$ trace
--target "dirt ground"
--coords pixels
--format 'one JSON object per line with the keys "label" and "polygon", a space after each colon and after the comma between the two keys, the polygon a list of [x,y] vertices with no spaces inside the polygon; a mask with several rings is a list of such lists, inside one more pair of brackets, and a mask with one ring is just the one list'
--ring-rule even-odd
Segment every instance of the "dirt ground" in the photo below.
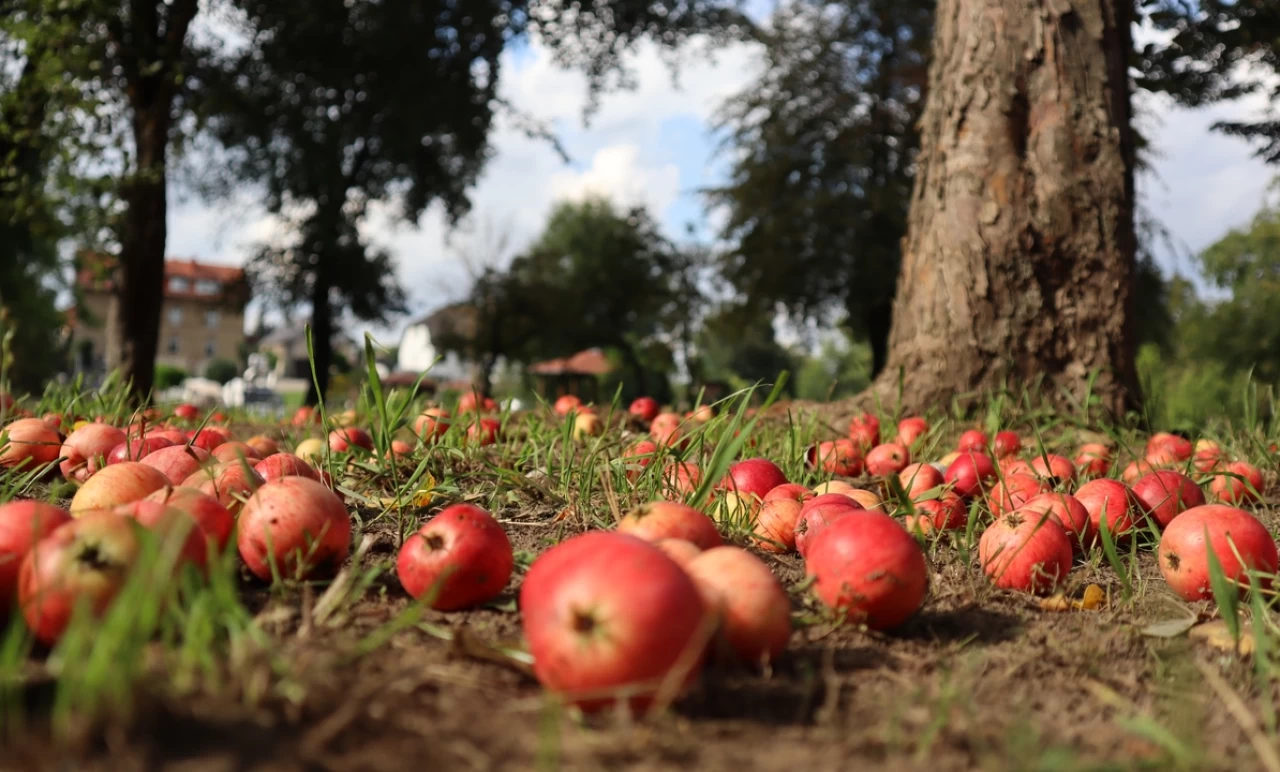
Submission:
{"label": "dirt ground", "polygon": [[[455,770],[888,770],[1277,769],[1274,747],[1260,752],[1276,692],[1260,693],[1252,659],[1185,637],[1151,637],[1142,628],[1186,614],[1188,608],[1164,586],[1152,553],[1141,553],[1134,600],[1122,603],[1117,575],[1107,566],[1079,565],[1070,578],[1072,594],[1095,582],[1111,595],[1111,605],[1098,611],[1045,612],[1035,598],[994,591],[951,546],[933,549],[930,597],[916,619],[888,636],[818,621],[798,629],[790,649],[767,673],[712,664],[695,690],[666,714],[638,722],[616,713],[582,720],[545,697],[523,663],[502,653],[520,644],[515,599],[520,570],[505,595],[483,610],[445,615],[433,612],[382,641],[382,633],[410,604],[392,578],[375,581],[358,602],[323,623],[315,623],[316,592],[306,590],[273,596],[258,587],[253,606],[274,644],[269,649],[247,652],[184,697],[173,696],[162,670],[146,685],[131,713],[121,713],[86,731],[81,745],[53,746],[45,727],[31,726],[23,741],[0,751],[0,770],[161,771],[167,772]],[[546,512],[499,511],[519,556],[545,550],[562,528]],[[793,594],[796,612],[808,620],[815,609],[805,601],[799,557],[768,557]],[[364,561],[391,565],[393,539],[387,535],[375,541]],[[34,683],[25,690],[28,706],[37,716],[50,700],[48,684]],[[1279,499],[1258,511],[1275,532]],[[1190,607],[1204,620],[1216,613],[1208,603]]]}

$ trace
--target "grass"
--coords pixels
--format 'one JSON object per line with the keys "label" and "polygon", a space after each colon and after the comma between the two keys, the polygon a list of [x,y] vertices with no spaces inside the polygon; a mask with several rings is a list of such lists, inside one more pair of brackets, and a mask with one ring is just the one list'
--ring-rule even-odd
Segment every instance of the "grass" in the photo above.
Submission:
{"label": "grass", "polygon": [[[151,703],[216,706],[223,716],[265,712],[309,725],[323,721],[327,692],[371,689],[386,678],[398,712],[440,711],[435,742],[444,742],[448,716],[472,716],[452,730],[464,737],[488,716],[527,741],[527,765],[551,770],[628,744],[611,720],[565,734],[572,715],[542,697],[526,675],[529,661],[519,642],[518,616],[510,596],[481,611],[449,617],[405,599],[391,571],[395,550],[438,506],[463,499],[489,509],[502,521],[517,546],[518,577],[546,546],[585,528],[607,528],[638,503],[671,496],[713,512],[724,498],[716,486],[736,459],[752,454],[776,460],[790,480],[812,487],[832,477],[805,464],[806,449],[842,433],[820,413],[796,414],[777,402],[782,383],[740,391],[714,404],[715,419],[681,424],[683,444],[627,459],[643,428],[631,422],[619,397],[596,408],[608,429],[600,436],[575,438],[571,424],[543,405],[520,415],[500,414],[500,441],[483,447],[467,438],[472,418],[460,417],[438,442],[416,443],[411,424],[425,402],[415,389],[384,389],[372,365],[372,343],[366,343],[367,382],[354,410],[357,424],[370,430],[374,453],[324,453],[319,463],[353,505],[353,560],[331,581],[300,582],[284,576],[271,586],[246,578],[233,549],[216,557],[206,574],[174,569],[172,549],[153,543],[104,617],[82,613],[52,651],[36,646],[20,622],[0,636],[0,724],[13,744],[40,737],[83,738],[142,720]],[[1238,641],[1243,617],[1249,618],[1256,647],[1251,661],[1190,646],[1184,638],[1145,639],[1135,631],[1169,615],[1150,534],[1118,535],[1103,527],[1097,549],[1077,559],[1066,588],[1069,594],[1094,581],[1109,591],[1111,606],[1101,612],[1045,613],[1030,598],[994,591],[982,575],[975,547],[992,514],[976,499],[963,530],[932,533],[920,540],[931,565],[931,597],[923,615],[900,634],[880,635],[837,624],[808,596],[801,563],[795,556],[766,557],[794,598],[798,632],[787,660],[767,676],[713,668],[704,681],[713,695],[729,690],[714,708],[732,718],[729,726],[697,718],[686,730],[708,754],[723,737],[762,754],[809,721],[840,724],[843,733],[795,747],[795,758],[821,764],[823,748],[843,758],[899,759],[903,768],[925,767],[934,759],[1001,769],[1200,768],[1217,754],[1269,768],[1259,742],[1276,744],[1277,717],[1269,696],[1277,683],[1277,620],[1268,576],[1250,576],[1255,590],[1241,599],[1216,562],[1211,567],[1216,604],[1200,604],[1193,613],[1223,618]],[[912,449],[917,460],[936,460],[966,428],[1016,429],[1029,446],[1027,456],[1067,455],[1083,441],[1107,436],[1118,450],[1113,476],[1142,451],[1146,436],[1136,415],[1119,424],[1103,423],[1090,399],[1068,412],[1043,407],[1031,388],[986,395],[975,410],[963,398],[926,417],[931,427]],[[25,404],[35,415],[98,416],[125,426],[133,418],[120,383],[110,380],[98,391],[54,385]],[[1274,486],[1277,460],[1268,450],[1280,429],[1256,410],[1243,422],[1211,424],[1204,435],[1264,469]],[[1211,666],[1255,722],[1190,720],[1185,715],[1224,717],[1222,689],[1179,690],[1198,664]],[[33,470],[0,473],[0,502],[25,496],[65,501],[69,493]],[[244,435],[269,431],[289,447],[345,420],[322,406],[320,427],[260,426],[233,412],[228,423]],[[635,759],[688,758],[677,735],[633,751]],[[733,511],[720,523],[728,541],[749,544],[750,517]],[[664,470],[672,461],[699,465],[701,478],[676,490]],[[822,711],[798,711],[778,695],[820,688]],[[883,497],[890,512],[906,515],[914,506],[894,480]],[[1280,516],[1274,500],[1254,511],[1271,528]],[[352,718],[351,732],[390,732],[384,722],[365,725]],[[415,443],[407,456],[390,452],[396,440]],[[745,719],[753,710],[777,717],[778,724]],[[431,681],[431,700],[406,685]],[[886,434],[900,416],[879,411]]]}

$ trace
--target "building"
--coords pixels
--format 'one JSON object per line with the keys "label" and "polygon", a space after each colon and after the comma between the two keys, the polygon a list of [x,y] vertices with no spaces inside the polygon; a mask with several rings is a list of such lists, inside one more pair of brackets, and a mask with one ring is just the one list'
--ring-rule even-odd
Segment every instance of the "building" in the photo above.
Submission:
{"label": "building", "polygon": [[599,379],[617,369],[600,348],[591,348],[579,352],[569,357],[553,359],[528,365],[527,371],[535,377],[538,395],[550,401],[564,395],[569,394],[593,401],[599,399]]}
{"label": "building", "polygon": [[473,306],[459,303],[446,306],[410,324],[403,332],[398,347],[396,368],[398,372],[418,375],[426,371],[434,381],[473,383],[478,372],[473,358],[460,355],[456,349],[470,347],[474,342],[478,325],[477,312]]}
{"label": "building", "polygon": [[[267,333],[257,344],[257,350],[270,356],[273,362],[270,373],[276,380],[300,380],[307,384],[311,384],[312,374],[306,339],[306,329],[305,325],[293,326],[289,325],[278,328]],[[331,348],[335,355],[344,358],[353,368],[364,368],[364,351],[349,337],[336,331],[331,337]]]}
{"label": "building", "polygon": [[[244,271],[239,268],[201,263],[194,260],[167,259],[165,263],[165,287],[156,364],[178,368],[192,375],[202,375],[210,362],[216,359],[238,361],[244,341],[244,309],[250,297],[250,289]],[[68,315],[72,338],[72,350],[78,371],[112,370],[118,364],[107,344],[114,319],[113,308],[118,301],[114,293],[110,258],[99,255],[82,255],[76,281],[83,302]]]}

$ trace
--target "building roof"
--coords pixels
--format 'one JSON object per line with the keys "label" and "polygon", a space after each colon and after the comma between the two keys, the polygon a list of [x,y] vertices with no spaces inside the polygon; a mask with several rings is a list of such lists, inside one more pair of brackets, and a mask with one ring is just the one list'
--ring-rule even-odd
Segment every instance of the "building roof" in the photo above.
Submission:
{"label": "building roof", "polygon": [[474,340],[478,332],[479,322],[478,310],[470,303],[454,303],[445,306],[413,322],[410,327],[426,326],[433,343],[448,348],[457,348],[459,343],[468,343]]}
{"label": "building roof", "polygon": [[579,352],[569,357],[549,360],[532,364],[527,368],[529,372],[541,375],[577,375],[600,376],[613,371],[614,367],[602,350],[598,348],[591,348]]}
{"label": "building roof", "polygon": [[[182,259],[170,258],[165,260],[165,298],[170,299],[190,299],[244,305],[249,299],[249,287],[244,269],[236,267],[202,263],[190,258]],[[113,290],[113,270],[117,261],[114,256],[88,251],[78,254],[77,286],[82,290],[90,291],[109,292]],[[215,295],[197,293],[195,283],[203,280],[218,282],[221,291]],[[166,280],[174,278],[186,279],[191,283],[187,291],[175,291]]]}

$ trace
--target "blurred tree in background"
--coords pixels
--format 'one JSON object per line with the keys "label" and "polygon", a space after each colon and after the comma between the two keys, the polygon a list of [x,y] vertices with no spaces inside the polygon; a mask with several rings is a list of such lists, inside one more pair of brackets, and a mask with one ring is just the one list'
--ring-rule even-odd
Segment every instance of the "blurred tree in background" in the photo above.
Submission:
{"label": "blurred tree in background", "polygon": [[723,207],[729,216],[722,235],[733,245],[723,254],[723,273],[748,306],[743,311],[770,316],[781,307],[795,323],[830,316],[838,310],[857,336],[871,343],[876,371],[883,364],[911,189],[932,25],[933,0],[869,0],[857,3],[800,0],[779,4],[760,35],[766,64],[760,79],[723,104],[717,126],[725,135],[723,151],[733,159],[727,184],[708,192],[711,206]]}

